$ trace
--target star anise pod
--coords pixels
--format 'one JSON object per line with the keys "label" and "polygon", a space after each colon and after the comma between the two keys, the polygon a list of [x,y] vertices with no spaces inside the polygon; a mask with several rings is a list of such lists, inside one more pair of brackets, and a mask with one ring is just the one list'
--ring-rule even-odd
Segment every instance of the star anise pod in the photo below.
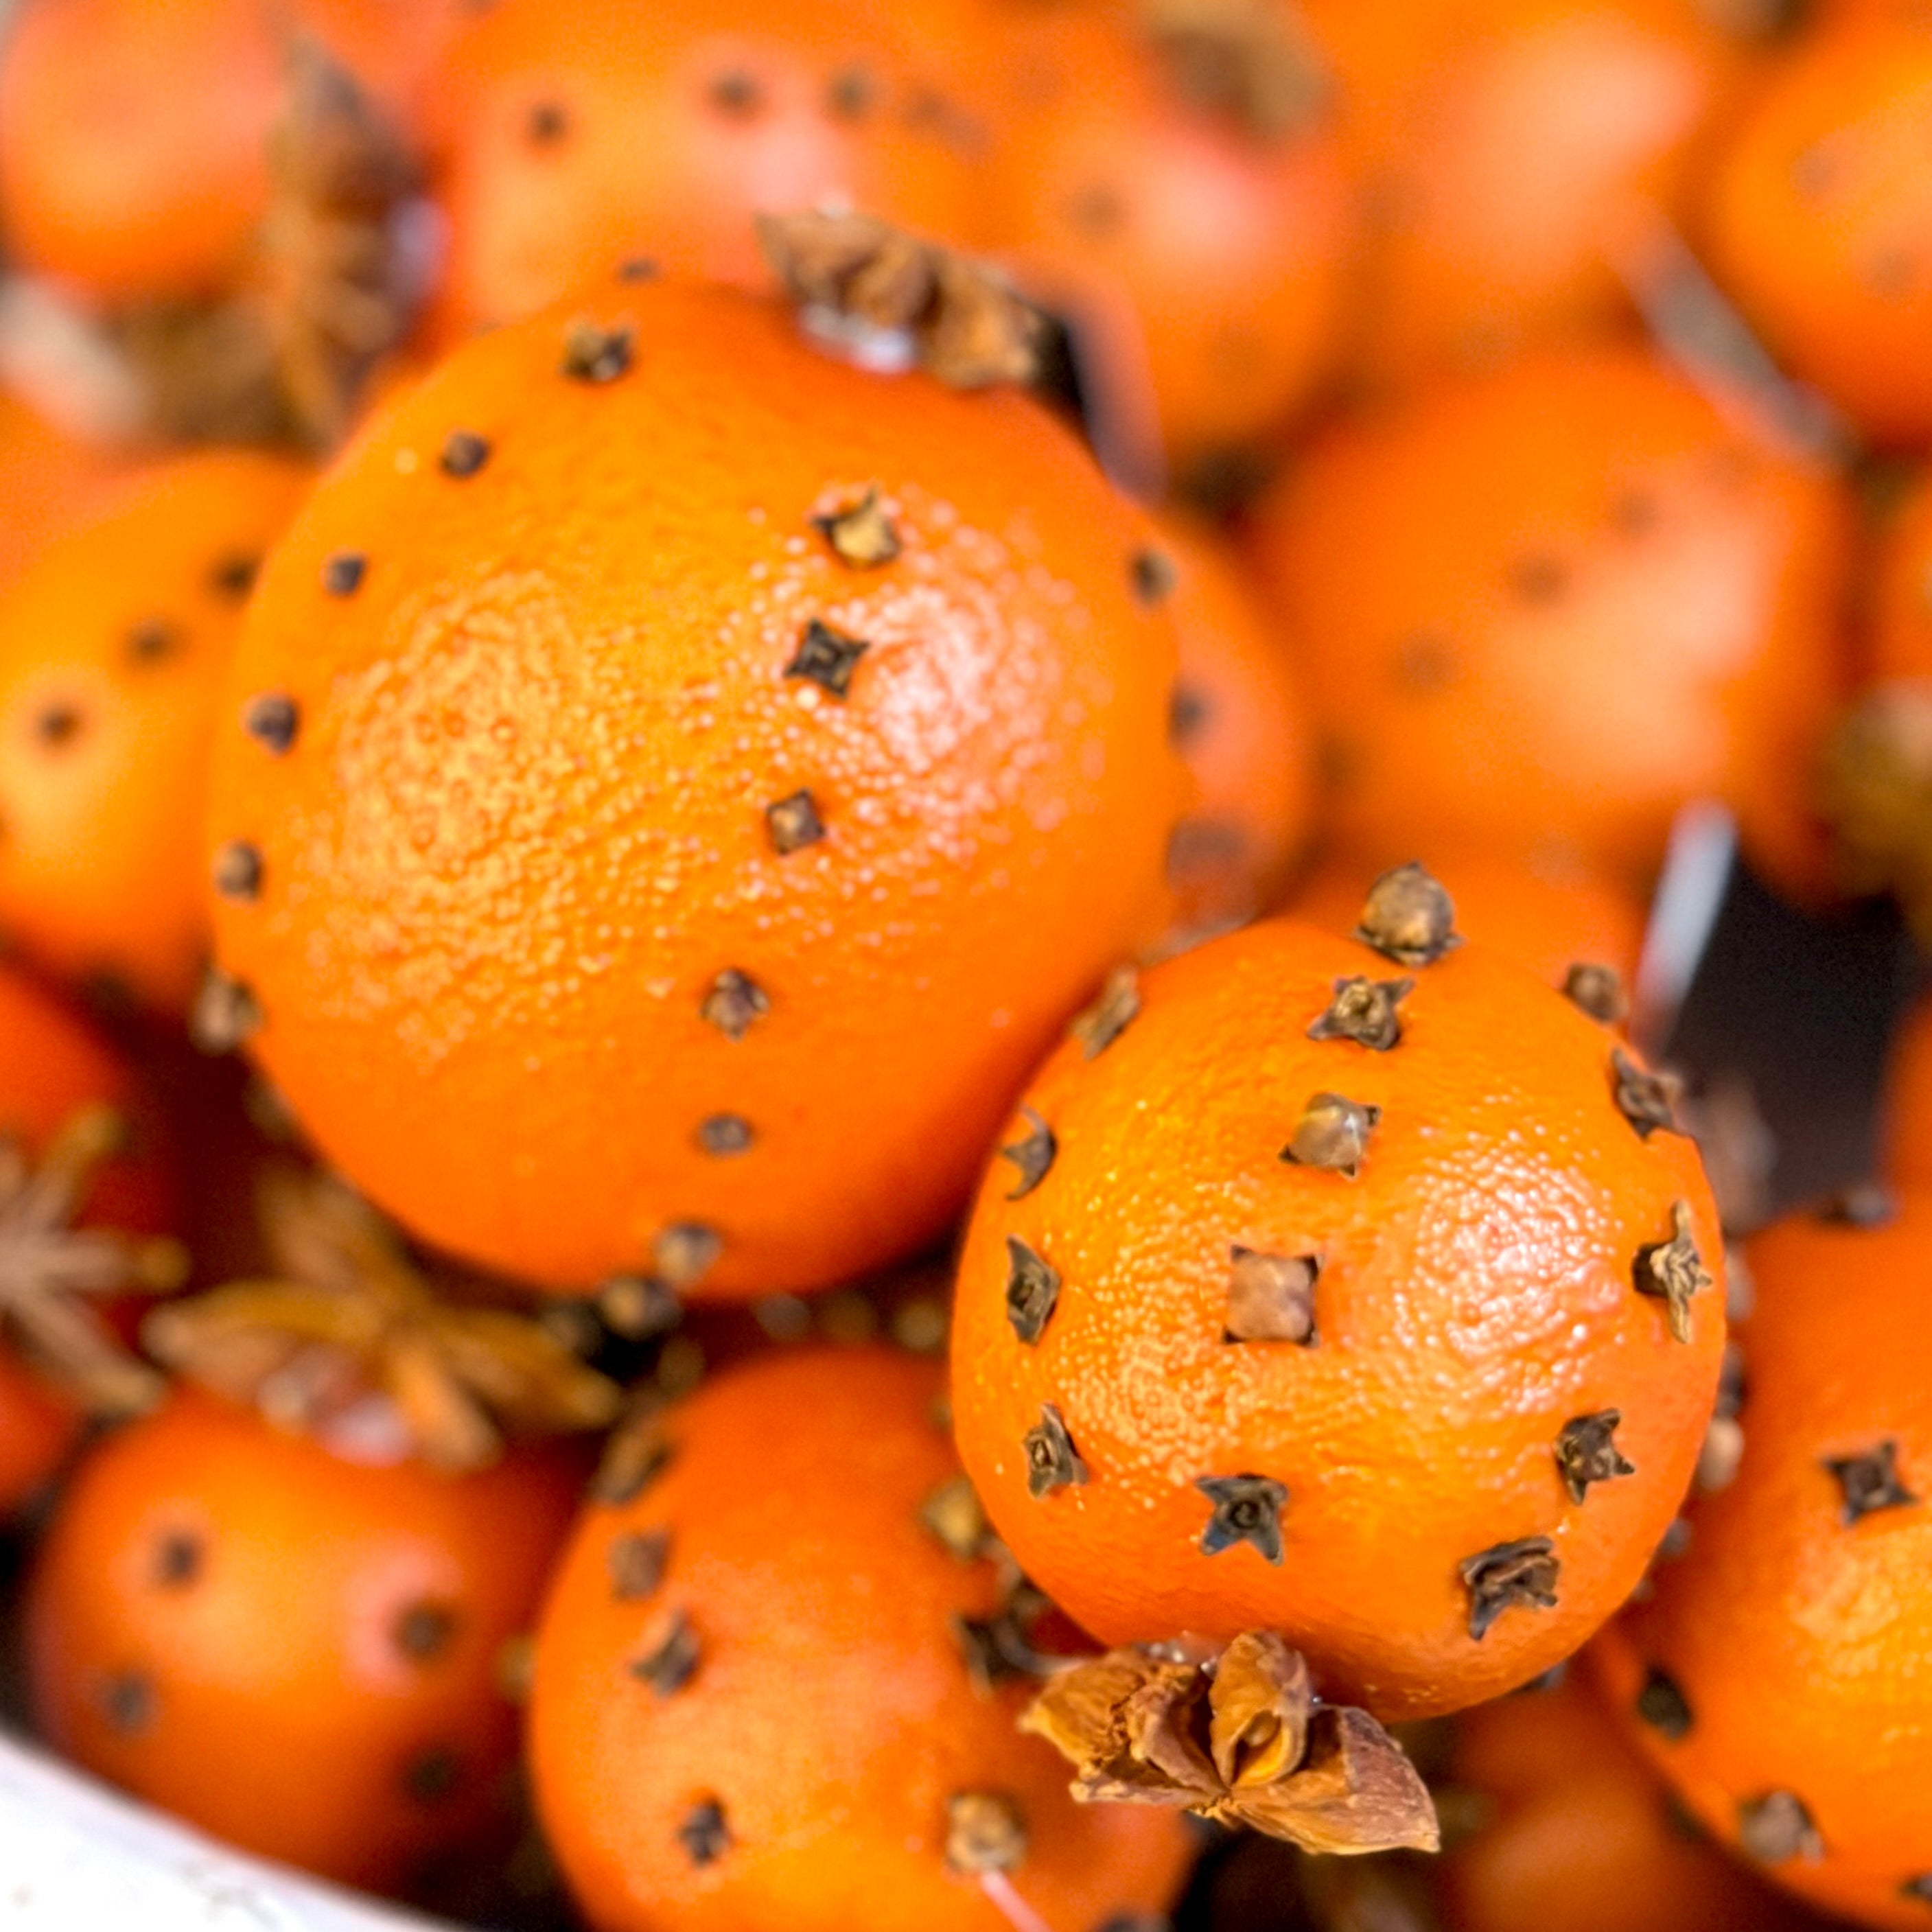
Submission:
{"label": "star anise pod", "polygon": [[374,1399],[383,1402],[412,1451],[438,1467],[462,1470],[495,1460],[506,1432],[562,1432],[602,1427],[615,1419],[622,1402],[616,1385],[587,1366],[551,1328],[514,1310],[451,1298],[433,1286],[382,1218],[338,1180],[274,1169],[261,1185],[260,1215],[278,1278],[233,1283],[154,1312],[143,1336],[156,1355],[195,1381],[257,1408],[278,1424],[314,1434],[352,1426]]}
{"label": "star anise pod", "polygon": [[177,1241],[134,1238],[110,1229],[75,1226],[101,1166],[125,1147],[127,1123],[110,1106],[92,1105],[71,1114],[34,1162],[18,1138],[0,1138],[0,1329],[53,1379],[73,1390],[90,1412],[110,1415],[136,1413],[152,1404],[164,1387],[162,1378],[124,1349],[86,1302],[89,1298],[168,1292],[182,1284],[188,1258]]}
{"label": "star anise pod", "polygon": [[1250,1632],[1216,1652],[1187,1642],[1122,1649],[1072,1666],[1052,1679],[1022,1718],[1022,1726],[1052,1742],[1076,1768],[1072,1792],[1082,1802],[1126,1802],[1176,1806],[1222,1822],[1246,1826],[1313,1852],[1352,1854],[1402,1848],[1436,1850],[1440,1838],[1428,1790],[1399,1744],[1365,1711],[1322,1703],[1314,1696],[1305,1660],[1273,1632]]}

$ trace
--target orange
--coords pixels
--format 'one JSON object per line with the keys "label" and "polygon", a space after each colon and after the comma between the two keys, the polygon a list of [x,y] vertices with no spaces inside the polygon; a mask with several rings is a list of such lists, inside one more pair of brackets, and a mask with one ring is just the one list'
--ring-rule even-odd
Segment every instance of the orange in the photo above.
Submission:
{"label": "orange", "polygon": [[1391,1719],[1454,1710],[1522,1683],[1573,1652],[1627,1596],[1677,1510],[1712,1408],[1724,1339],[1721,1237],[1696,1150],[1676,1124],[1670,1094],[1603,1024],[1478,944],[1450,949],[1442,889],[1412,868],[1379,883],[1364,922],[1384,950],[1282,920],[1246,928],[1121,983],[1032,1081],[982,1186],[959,1263],[952,1391],[962,1458],[1020,1567],[1084,1627],[1111,1643],[1274,1629],[1307,1656],[1319,1694]]}
{"label": "orange", "polygon": [[1888,1175],[1904,1185],[1932,1185],[1932,1006],[1921,1004],[1906,1018],[1894,1043],[1887,1084],[1885,1168]]}
{"label": "orange", "polygon": [[445,337],[523,316],[632,256],[648,256],[664,268],[758,288],[766,280],[749,217],[841,201],[939,236],[970,237],[980,197],[970,169],[984,134],[888,13],[863,5],[832,12],[751,0],[500,0],[456,36],[436,82],[439,199],[448,224],[449,250],[440,328]]}
{"label": "orange", "polygon": [[[1345,178],[1318,70],[1288,81],[1289,101],[1280,110],[1205,96],[1179,53],[1106,4],[1076,4],[1016,15],[1006,64],[1002,136],[987,188],[988,240],[1084,333],[1105,384],[1150,395],[1162,439],[1184,468],[1276,428],[1308,400],[1335,359],[1342,320],[1353,232]],[[1291,45],[1275,58],[1306,62]]]}
{"label": "orange", "polygon": [[488,1471],[454,1478],[414,1464],[353,1464],[214,1399],[184,1392],[94,1450],[65,1491],[29,1583],[26,1608],[29,1682],[35,1719],[48,1740],[91,1771],[244,1848],[368,1888],[404,1890],[424,1860],[503,1828],[502,1781],[515,1762],[520,1724],[500,1684],[505,1646],[524,1631],[574,1505],[577,1471],[566,1458],[524,1450]]}
{"label": "orange", "polygon": [[1535,862],[1564,854],[1641,887],[1660,862],[1673,815],[1694,798],[1720,796],[1738,813],[1748,844],[1780,877],[1808,878],[1821,866],[1806,775],[1846,676],[1843,622],[1850,524],[1840,486],[1639,352],[1600,349],[1541,356],[1485,379],[1440,384],[1400,407],[1346,423],[1317,443],[1256,515],[1253,550],[1300,651],[1329,758],[1333,835],[1342,848],[1393,864],[1420,850],[1481,848]]}
{"label": "orange", "polygon": [[0,391],[0,491],[4,491],[6,512],[0,518],[0,588],[11,582],[52,538],[86,516],[114,487],[118,477],[113,459],[56,430],[26,404]]}
{"label": "orange", "polygon": [[[1644,908],[1632,894],[1597,874],[1559,861],[1539,865],[1474,850],[1444,851],[1431,841],[1424,846],[1429,869],[1441,879],[1454,900],[1460,929],[1488,949],[1527,969],[1546,985],[1562,988],[1574,964],[1606,965],[1618,974],[1626,992],[1634,982],[1643,939]],[[1331,854],[1297,887],[1286,908],[1300,920],[1345,934],[1352,932],[1360,914],[1364,868],[1340,854]]]}
{"label": "orange", "polygon": [[1747,1926],[1754,1932],[1792,1932],[1809,1921],[1686,1827],[1672,1813],[1666,1792],[1582,1680],[1573,1674],[1558,1685],[1496,1701],[1458,1719],[1448,1772],[1456,1791],[1473,1800],[1477,1825],[1468,1838],[1454,1843],[1437,1868],[1447,1920],[1459,1932],[1724,1932]]}
{"label": "orange", "polygon": [[154,1006],[178,1011],[186,1006],[207,952],[202,819],[206,766],[219,725],[220,694],[255,570],[309,484],[308,472],[296,464],[250,453],[213,452],[182,457],[132,476],[99,515],[46,549],[0,602],[0,924],[50,970],[76,980],[111,980]]}
{"label": "orange", "polygon": [[1867,669],[1874,678],[1932,679],[1932,490],[1922,476],[1882,530],[1874,561],[1869,593]]}
{"label": "orange", "polygon": [[283,47],[260,0],[27,0],[9,26],[0,66],[0,218],[17,266],[68,284],[84,297],[103,302],[191,301],[220,292],[232,284],[269,197],[268,140],[283,91]]}
{"label": "orange", "polygon": [[1932,377],[1919,351],[1932,322],[1932,178],[1922,163],[1922,130],[1932,107],[1932,20],[1902,17],[1857,22],[1801,42],[1788,54],[1718,160],[1706,189],[1701,226],[1712,266],[1791,373],[1820,389],[1868,436],[1883,443],[1912,446],[1932,435]]}
{"label": "orange", "polygon": [[1274,906],[1312,832],[1316,789],[1315,748],[1298,668],[1286,643],[1258,600],[1240,560],[1205,531],[1170,517],[1161,524],[1161,549],[1174,568],[1170,607],[1179,645],[1180,670],[1171,733],[1197,788],[1194,806],[1178,826],[1168,853],[1168,878],[1177,896],[1177,922],[1197,932],[1250,919]]}
{"label": "orange", "polygon": [[1733,1483],[1691,1505],[1688,1550],[1657,1573],[1654,1594],[1622,1616],[1594,1654],[1604,1689],[1684,1803],[1711,1832],[1802,1898],[1858,1923],[1906,1931],[1922,1924],[1932,1887],[1932,1821],[1922,1796],[1932,1771],[1932,1606],[1924,1583],[1932,1550],[1932,1408],[1910,1337],[1917,1332],[1932,1239],[1932,1197],[1908,1192],[1893,1214],[1793,1216],[1755,1238],[1745,1251],[1757,1289],[1756,1312],[1742,1328],[1744,1452]]}
{"label": "orange", "polygon": [[[1189,1836],[1174,1812],[1072,1802],[1057,1754],[1015,1729],[1028,1690],[1000,1667],[994,1637],[1025,1638],[1004,1610],[1003,1584],[935,1412],[943,1377],[935,1365],[868,1350],[787,1352],[710,1382],[662,1423],[668,1460],[640,1491],[594,1506],[579,1524],[548,1598],[538,1639],[531,1714],[532,1778],[541,1817],[574,1896],[597,1932],[1005,1932],[1011,1922],[968,1870],[948,1869],[950,1826],[975,1802],[1004,1826],[1011,1863],[997,1876],[1048,1924],[1085,1928],[1162,1909],[1189,1858]],[[969,1656],[999,1678],[976,1688]]]}
{"label": "orange", "polygon": [[266,570],[241,649],[216,760],[210,850],[256,871],[260,890],[217,906],[218,956],[261,1013],[258,1058],[328,1158],[415,1232],[484,1264],[557,1288],[643,1272],[680,1289],[741,1294],[824,1286],[921,1248],[956,1214],[1015,1085],[1109,963],[1160,925],[1165,850],[1184,790],[1167,738],[1175,646],[1162,604],[1144,592],[1156,540],[1058,422],[1010,389],[956,394],[920,374],[868,374],[821,353],[776,303],[669,282],[616,283],[469,346],[386,412],[320,487]]}

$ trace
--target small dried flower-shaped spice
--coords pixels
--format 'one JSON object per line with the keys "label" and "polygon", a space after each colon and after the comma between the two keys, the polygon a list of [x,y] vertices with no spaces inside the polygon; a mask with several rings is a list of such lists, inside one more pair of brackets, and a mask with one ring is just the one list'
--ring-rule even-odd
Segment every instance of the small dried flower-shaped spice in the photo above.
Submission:
{"label": "small dried flower-shaped spice", "polygon": [[1358,1177],[1371,1136],[1382,1116],[1378,1106],[1354,1102],[1339,1094],[1324,1091],[1311,1096],[1280,1159],[1285,1162],[1334,1172],[1351,1180]]}
{"label": "small dried flower-shaped spice", "polygon": [[1640,1138],[1647,1140],[1655,1131],[1682,1132],[1675,1110],[1681,1094],[1681,1082],[1668,1073],[1653,1073],[1640,1066],[1620,1048],[1612,1052],[1613,1095],[1616,1106]]}
{"label": "small dried flower-shaped spice", "polygon": [[1232,1246],[1223,1338],[1232,1342],[1283,1342],[1306,1346],[1316,1342],[1314,1292],[1320,1266],[1316,1257],[1261,1252],[1238,1245]]}
{"label": "small dried flower-shaped spice", "polygon": [[1510,1607],[1555,1608],[1559,1566],[1552,1543],[1547,1538],[1534,1537],[1495,1546],[1463,1561],[1458,1570],[1469,1598],[1468,1630],[1472,1639],[1480,1642],[1500,1616]]}
{"label": "small dried flower-shaped spice", "polygon": [[704,1868],[719,1861],[730,1849],[733,1842],[723,1807],[716,1798],[707,1798],[694,1803],[680,1823],[676,1836],[692,1864]]}
{"label": "small dried flower-shaped spice", "polygon": [[1689,1702],[1676,1680],[1659,1668],[1653,1666],[1648,1671],[1635,1702],[1634,1709],[1640,1720],[1671,1742],[1680,1742],[1693,1728],[1694,1718]]}
{"label": "small dried flower-shaped spice", "polygon": [[153,1680],[144,1672],[132,1670],[116,1671],[107,1678],[100,1690],[101,1714],[110,1728],[123,1736],[140,1736],[152,1729],[158,1713],[158,1700]]}
{"label": "small dried flower-shaped spice", "polygon": [[1024,1818],[1016,1801],[1006,1793],[988,1791],[968,1791],[955,1793],[947,1799],[945,1859],[948,1868],[964,1876],[1011,1872],[1023,1863],[1028,1844]]}
{"label": "small dried flower-shaped spice", "polygon": [[1898,1442],[1888,1438],[1864,1454],[1825,1460],[1822,1466],[1839,1485],[1842,1499],[1842,1520],[1848,1528],[1868,1515],[1888,1510],[1918,1506],[1922,1499],[1905,1486],[1897,1472]]}
{"label": "small dried flower-shaped spice", "polygon": [[1372,886],[1354,937],[1402,965],[1420,968],[1433,963],[1462,942],[1454,930],[1454,906],[1448,891],[1420,864],[1411,862],[1385,872]]}
{"label": "small dried flower-shaped spice", "polygon": [[1042,1406],[1039,1422],[1024,1435],[1022,1444],[1027,1466],[1029,1494],[1037,1499],[1064,1487],[1083,1486],[1089,1478],[1087,1467],[1076,1450],[1060,1412],[1053,1404]]}
{"label": "small dried flower-shaped spice", "polygon": [[1041,315],[992,266],[919,238],[873,216],[852,212],[806,211],[758,217],[758,237],[767,260],[818,333],[836,341],[902,338],[920,367],[951,387],[974,388],[998,382],[1030,383],[1040,376],[1044,326]]}
{"label": "small dried flower-shaped spice", "polygon": [[246,983],[211,967],[204,976],[188,1016],[188,1027],[192,1042],[202,1052],[216,1056],[234,1052],[260,1030],[265,1018],[257,998]]}
{"label": "small dried flower-shaped spice", "polygon": [[1286,1486],[1274,1479],[1252,1474],[1197,1478],[1196,1485],[1212,1505],[1209,1521],[1200,1538],[1202,1553],[1213,1556],[1244,1544],[1252,1546],[1269,1564],[1280,1565],[1284,1556],[1280,1516],[1289,1497]]}
{"label": "small dried flower-shaped spice", "polygon": [[610,1277],[600,1286],[595,1297],[596,1314],[613,1333],[632,1340],[650,1340],[671,1331],[681,1321],[683,1310],[675,1291],[667,1281],[656,1276],[627,1274]]}
{"label": "small dried flower-shaped spice", "polygon": [[294,699],[281,693],[262,693],[251,698],[244,705],[242,727],[248,735],[273,756],[285,755],[294,746],[299,729],[300,711]]}
{"label": "small dried flower-shaped spice", "polygon": [[584,318],[572,322],[566,332],[562,370],[566,378],[595,385],[610,384],[626,374],[632,364],[634,337],[628,324],[606,328]]}
{"label": "small dried flower-shaped spice", "polygon": [[698,1285],[716,1264],[723,1249],[722,1238],[716,1229],[700,1222],[675,1222],[663,1230],[653,1240],[652,1262],[657,1276],[674,1291],[680,1292]]}
{"label": "small dried flower-shaped spice", "polygon": [[622,1508],[643,1494],[670,1464],[675,1451],[664,1432],[662,1403],[653,1396],[640,1398],[609,1437],[589,1492],[593,1501],[610,1508]]}
{"label": "small dried flower-shaped spice", "polygon": [[784,668],[783,675],[787,680],[807,680],[830,695],[842,700],[847,696],[857,664],[869,648],[868,644],[814,618],[808,621],[794,655]]}
{"label": "small dried flower-shaped spice", "polygon": [[1396,1046],[1402,1034],[1396,1006],[1414,988],[1414,980],[1407,978],[1377,982],[1358,976],[1336,979],[1331,1004],[1308,1028],[1308,1037],[1312,1040],[1348,1040],[1375,1052],[1387,1052]]}
{"label": "small dried flower-shaped spice", "polygon": [[684,1611],[672,1611],[657,1639],[628,1666],[630,1676],[648,1686],[661,1698],[669,1698],[684,1689],[695,1674],[701,1658],[701,1648],[695,1631]]}
{"label": "small dried flower-shaped spice", "polygon": [[662,1582],[669,1558],[670,1532],[661,1528],[652,1531],[624,1532],[613,1538],[606,1551],[613,1600],[621,1602],[643,1600],[656,1594]]}
{"label": "small dried flower-shaped spice", "polygon": [[813,517],[810,520],[841,560],[855,569],[877,569],[896,560],[903,548],[898,531],[884,508],[877,486],[869,486],[859,498],[830,513]]}
{"label": "small dried flower-shaped spice", "polygon": [[602,1428],[616,1417],[620,1392],[537,1320],[504,1308],[459,1304],[442,1298],[413,1265],[387,1226],[348,1188],[330,1179],[274,1171],[263,1181],[262,1224],[280,1276],[233,1284],[156,1310],[144,1324],[143,1338],[160,1360],[219,1394],[254,1406],[281,1426],[320,1432],[372,1398],[385,1400],[424,1459],[452,1470],[481,1467],[500,1454],[503,1430],[567,1431]]}
{"label": "small dried flower-shaped spice", "polygon": [[165,1293],[182,1285],[188,1259],[178,1243],[164,1239],[140,1240],[106,1229],[75,1227],[102,1166],[127,1146],[128,1124],[114,1109],[94,1105],[70,1114],[34,1162],[20,1139],[0,1136],[0,1330],[94,1414],[107,1416],[134,1414],[148,1408],[163,1391],[163,1379],[128,1353],[86,1304],[94,1298],[117,1294]]}
{"label": "small dried flower-shaped spice", "polygon": [[788,856],[820,842],[826,836],[826,828],[811,791],[802,789],[766,806],[765,814],[770,838],[774,850],[779,856]]}
{"label": "small dried flower-shaped spice", "polygon": [[1020,1111],[1029,1130],[1023,1138],[1000,1148],[1000,1157],[1012,1164],[1017,1172],[1016,1184],[1004,1197],[1009,1201],[1017,1201],[1033,1192],[1050,1171],[1058,1154],[1057,1137],[1044,1119],[1030,1106],[1023,1106]]}
{"label": "small dried flower-shaped spice", "polygon": [[744,972],[735,968],[727,968],[718,973],[706,990],[699,1008],[702,1018],[734,1042],[742,1040],[754,1024],[770,1011],[770,998],[765,990]]}
{"label": "small dried flower-shaped spice", "polygon": [[1620,1411],[1609,1409],[1574,1418],[1564,1425],[1556,1441],[1556,1462],[1572,1500],[1582,1504],[1592,1484],[1635,1473],[1635,1468],[1616,1447],[1613,1434],[1622,1420]]}
{"label": "small dried flower-shaped spice", "polygon": [[1634,1286],[1640,1294],[1666,1300],[1669,1329],[1674,1340],[1688,1343],[1692,1338],[1691,1303],[1696,1294],[1712,1288],[1714,1278],[1704,1266],[1694,1238],[1694,1224],[1688,1203],[1681,1200],[1672,1204],[1673,1236],[1669,1240],[1640,1249],[1634,1267]]}
{"label": "small dried flower-shaped spice", "polygon": [[1131,965],[1115,967],[1109,974],[1097,1000],[1076,1018],[1068,1028],[1070,1036],[1081,1046],[1084,1058],[1090,1061],[1107,1049],[1138,1016],[1141,1005],[1138,974]]}
{"label": "small dried flower-shaped spice", "polygon": [[1562,989],[1565,997],[1589,1017],[1604,1024],[1620,1024],[1628,1016],[1629,1005],[1620,975],[1611,967],[1598,963],[1579,962],[1569,967]]}
{"label": "small dried flower-shaped spice", "polygon": [[1814,1861],[1823,1855],[1822,1841],[1806,1805],[1795,1794],[1786,1790],[1775,1790],[1740,1803],[1738,1810],[1738,1843],[1748,1856],[1761,1862],[1774,1864],[1799,1858]]}
{"label": "small dried flower-shaped spice", "polygon": [[1008,1318],[1018,1340],[1029,1346],[1037,1343],[1055,1308],[1061,1284],[1059,1274],[1038,1252],[1016,1236],[1006,1238],[1010,1269],[1005,1298]]}
{"label": "small dried flower-shaped spice", "polygon": [[1272,1631],[1240,1635],[1217,1654],[1181,1645],[1117,1650],[1057,1672],[1022,1718],[1022,1728],[1047,1738],[1076,1768],[1072,1792],[1080,1802],[1139,1803],[1178,1807],[1228,1826],[1246,1826],[1316,1853],[1358,1853],[1397,1849],[1436,1850],[1440,1834],[1428,1790],[1398,1744],[1364,1711],[1316,1703],[1305,1660]]}
{"label": "small dried flower-shaped spice", "polygon": [[1137,602],[1148,608],[1162,604],[1172,595],[1178,585],[1178,573],[1172,560],[1163,552],[1144,546],[1134,551],[1129,564],[1130,581]]}
{"label": "small dried flower-shaped spice", "polygon": [[218,896],[236,903],[249,904],[260,899],[263,881],[264,863],[260,849],[248,842],[235,839],[225,844],[218,850],[212,870],[212,882]]}

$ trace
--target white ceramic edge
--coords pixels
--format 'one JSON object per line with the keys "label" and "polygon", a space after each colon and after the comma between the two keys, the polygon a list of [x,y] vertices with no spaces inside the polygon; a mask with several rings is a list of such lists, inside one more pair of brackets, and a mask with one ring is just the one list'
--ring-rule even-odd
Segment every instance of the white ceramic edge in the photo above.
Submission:
{"label": "white ceramic edge", "polygon": [[227,1849],[6,1736],[0,1735],[0,1927],[5,1932],[439,1932],[438,1923],[387,1907]]}

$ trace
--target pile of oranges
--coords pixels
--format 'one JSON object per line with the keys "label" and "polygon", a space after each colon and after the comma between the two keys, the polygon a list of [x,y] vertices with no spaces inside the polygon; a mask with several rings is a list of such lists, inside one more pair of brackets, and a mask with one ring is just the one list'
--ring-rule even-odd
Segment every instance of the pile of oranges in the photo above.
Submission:
{"label": "pile of oranges", "polygon": [[1674,981],[1649,910],[1684,825],[1727,822],[1750,873],[1827,933],[1884,902],[1932,941],[1932,10],[1886,0],[10,0],[0,34],[0,1534],[19,1586],[8,1661],[44,1747],[237,1847],[476,1924],[618,1932],[1638,1932],[1932,1924],[1932,1379],[1918,1360],[1932,1231],[1932,1006],[1894,1056],[1867,1181],[1834,1201],[1788,1201],[1747,1090],[1666,1065]]}

